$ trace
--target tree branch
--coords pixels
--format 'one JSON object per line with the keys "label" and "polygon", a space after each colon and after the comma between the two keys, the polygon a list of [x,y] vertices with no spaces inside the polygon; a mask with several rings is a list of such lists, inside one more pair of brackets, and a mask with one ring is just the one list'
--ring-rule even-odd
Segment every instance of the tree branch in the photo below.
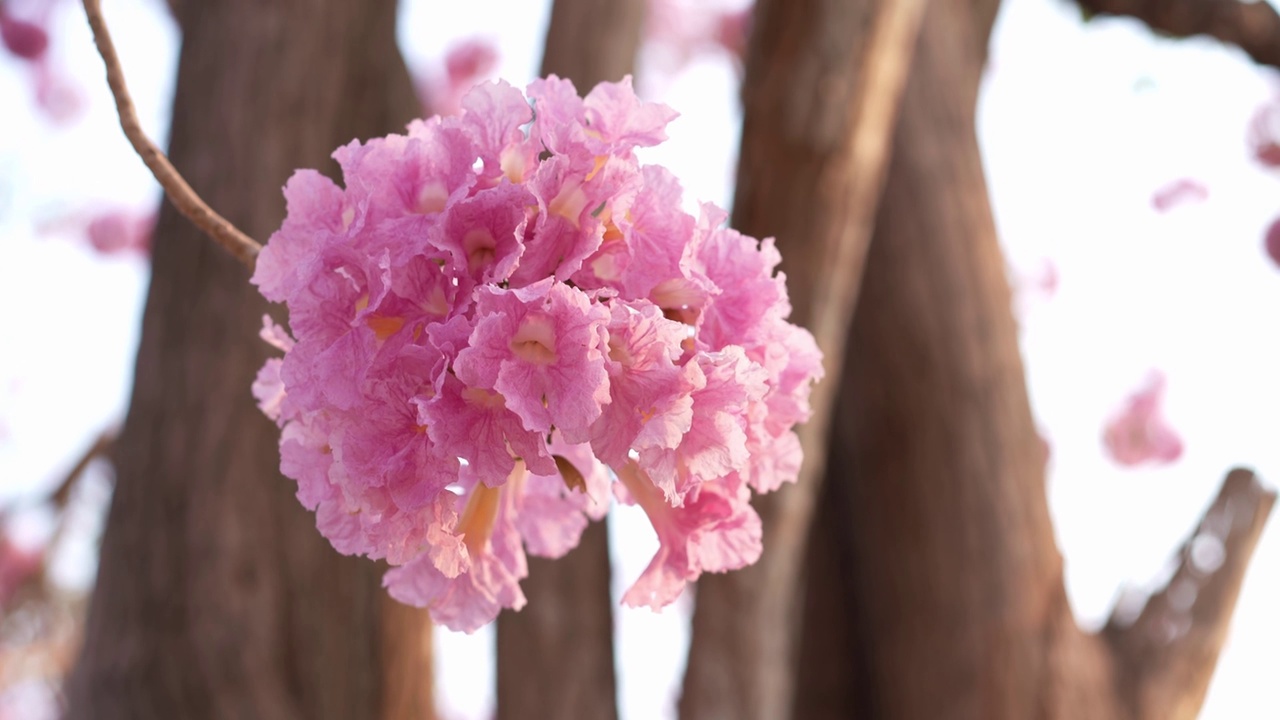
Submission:
{"label": "tree branch", "polygon": [[1258,63],[1280,68],[1280,14],[1267,2],[1242,2],[1235,0],[1077,0],[1080,7],[1089,13],[1132,17],[1143,22],[1155,31],[1179,37],[1207,35],[1240,48]]}
{"label": "tree branch", "polygon": [[172,203],[187,219],[249,268],[253,268],[261,245],[210,208],[189,185],[164,154],[145,134],[138,119],[113,42],[101,11],[100,0],[82,0],[97,47],[106,67],[107,80],[115,100],[122,129],[137,153],[162,187]]}
{"label": "tree branch", "polygon": [[116,429],[108,429],[103,431],[95,441],[80,457],[72,468],[50,496],[49,501],[56,509],[60,510],[65,507],[69,499],[71,491],[76,481],[83,473],[95,458],[108,455],[115,442],[117,434]]}
{"label": "tree branch", "polygon": [[1276,492],[1263,486],[1251,471],[1236,468],[1229,473],[1215,501],[1206,512],[1194,534],[1187,539],[1180,550],[1177,570],[1164,588],[1150,598],[1136,618],[1124,617],[1123,607],[1118,607],[1103,633],[1115,653],[1124,682],[1123,690],[1130,695],[1135,719],[1193,719],[1199,711],[1220,652],[1223,645],[1248,564],[1276,499]]}

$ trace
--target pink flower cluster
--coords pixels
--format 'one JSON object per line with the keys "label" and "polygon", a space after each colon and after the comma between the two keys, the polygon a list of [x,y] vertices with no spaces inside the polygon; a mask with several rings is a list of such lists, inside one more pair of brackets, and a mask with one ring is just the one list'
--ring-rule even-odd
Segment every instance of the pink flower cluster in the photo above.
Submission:
{"label": "pink flower cluster", "polygon": [[406,134],[352,143],[334,152],[345,177],[345,190],[313,170],[298,171],[285,187],[289,215],[259,256],[254,281],[269,300],[287,303],[291,335],[268,321],[262,335],[286,354],[265,364],[253,389],[262,409],[281,425],[281,470],[298,482],[298,498],[316,513],[319,529],[339,551],[384,559],[391,565],[384,584],[402,602],[428,607],[437,622],[469,632],[526,602],[518,583],[527,574],[525,553],[558,558],[576,546],[588,521],[604,516],[612,496],[647,513],[661,543],[658,553],[623,601],[661,609],[703,572],[722,572],[752,564],[761,553],[761,523],[749,500],[796,478],[802,451],[793,427],[807,418],[810,383],[822,375],[821,354],[808,332],[786,321],[790,308],[775,246],[722,227],[724,212],[705,204],[696,218],[681,209],[682,188],[666,169],[639,163],[633,149],[662,142],[673,110],[637,99],[629,80],[599,85],[583,99],[571,83],[553,76],[530,84],[526,95],[502,82],[479,85],[463,99],[461,116],[413,122]]}
{"label": "pink flower cluster", "polygon": [[1148,464],[1163,465],[1177,461],[1183,453],[1183,441],[1163,414],[1163,401],[1167,383],[1164,373],[1154,369],[1144,382],[1143,386],[1131,395],[1113,415],[1104,427],[1103,442],[1108,455],[1119,465],[1130,467]]}
{"label": "pink flower cluster", "polygon": [[35,104],[56,123],[68,122],[83,109],[84,99],[71,78],[55,64],[50,48],[50,32],[54,4],[45,0],[0,0],[0,47],[28,67],[33,85]]}

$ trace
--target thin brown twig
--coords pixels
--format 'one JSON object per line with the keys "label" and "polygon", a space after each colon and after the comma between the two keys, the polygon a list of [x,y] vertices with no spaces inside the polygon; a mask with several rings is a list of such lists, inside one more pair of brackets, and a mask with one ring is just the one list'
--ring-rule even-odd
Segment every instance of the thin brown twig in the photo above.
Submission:
{"label": "thin brown twig", "polygon": [[209,207],[189,185],[164,154],[144,133],[137,116],[114,45],[102,14],[100,0],[83,0],[83,5],[97,46],[106,66],[107,80],[115,100],[122,129],[137,153],[150,170],[176,208],[195,225],[244,264],[252,270],[262,246]]}
{"label": "thin brown twig", "polygon": [[1080,7],[1088,13],[1132,17],[1143,22],[1152,30],[1178,37],[1190,37],[1196,35],[1207,35],[1240,48],[1259,64],[1280,68],[1280,13],[1267,2],[1243,2],[1236,0],[1077,0]]}

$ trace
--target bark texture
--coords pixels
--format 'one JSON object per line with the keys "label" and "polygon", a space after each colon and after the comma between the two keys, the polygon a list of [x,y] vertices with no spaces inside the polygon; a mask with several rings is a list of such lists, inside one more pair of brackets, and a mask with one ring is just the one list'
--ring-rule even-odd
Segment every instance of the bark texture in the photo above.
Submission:
{"label": "bark texture", "polygon": [[[431,717],[428,621],[424,613],[390,606],[378,584],[382,569],[368,560],[339,556],[318,533],[313,519],[293,497],[294,484],[278,474],[277,430],[255,408],[248,388],[269,349],[255,337],[267,305],[248,282],[246,270],[166,205],[161,211],[130,410],[115,451],[118,473],[82,657],[69,682],[70,717],[104,720],[162,718],[378,719]],[[183,38],[171,133],[171,157],[195,190],[236,225],[263,239],[278,227],[285,210],[280,188],[296,167],[317,167],[334,175],[329,152],[351,139],[398,130],[417,113],[412,88],[395,43],[395,1],[366,2],[213,0],[177,5]]]}
{"label": "bark texture", "polygon": [[[529,558],[529,576],[521,585],[529,603],[518,613],[505,612],[498,618],[497,705],[500,720],[522,720],[526,718],[610,720],[617,717],[609,550],[606,521],[588,525],[577,548],[561,559]],[[632,72],[640,41],[645,8],[645,0],[556,0],[553,6],[541,72],[571,79],[582,94],[602,81],[615,81]]]}
{"label": "bark texture", "polygon": [[[1248,558],[1273,499],[1248,472],[1235,472],[1205,521],[1229,560],[1213,573],[1189,567],[1136,620],[1101,635],[1086,634],[1075,625],[1066,597],[1045,494],[1043,460],[1030,411],[1003,261],[988,203],[974,127],[974,110],[992,12],[959,3],[934,3],[925,18],[918,52],[907,87],[848,347],[830,443],[825,484],[808,560],[808,597],[794,717],[893,720],[940,717],[967,720],[1193,718],[1198,710]],[[1175,616],[1183,634],[1173,633],[1167,598],[1183,577],[1196,579],[1193,601]],[[1230,505],[1237,519],[1223,524],[1222,513]]]}
{"label": "bark texture", "polygon": [[572,80],[580,93],[585,93],[601,81],[617,81],[632,72],[641,37],[647,3],[643,0],[554,0],[547,33],[541,71],[543,75],[555,74]]}
{"label": "bark texture", "polygon": [[[977,25],[959,2],[930,5],[905,97],[847,351],[830,444],[821,527],[834,534],[843,595],[817,566],[809,577],[810,594],[835,593],[851,605],[839,609],[858,683],[810,692],[808,670],[823,662],[823,656],[806,651],[800,668],[799,717],[914,718],[1036,718],[1054,689],[1046,644],[1059,642],[1090,656],[1070,619],[1045,498],[1042,459],[1026,393],[1004,264],[989,208],[974,127],[974,113],[989,24]],[[806,639],[823,641],[825,616],[807,615]],[[848,695],[826,707],[813,707],[812,699],[843,691]],[[1107,717],[1080,707],[1077,717]]]}
{"label": "bark texture", "polygon": [[[828,374],[839,368],[888,157],[889,141],[926,1],[922,0],[877,0],[855,3],[832,0],[763,0],[757,4],[746,68],[742,149],[732,226],[755,237],[777,237],[793,305],[792,321],[810,328],[824,352]],[[813,389],[813,417],[799,431],[806,458],[797,484],[755,502],[764,524],[764,553],[757,565],[722,576],[704,576],[698,583],[691,652],[679,710],[684,718],[776,719],[786,717],[791,701],[800,594],[797,590],[811,515],[822,471],[834,383],[826,382]]]}

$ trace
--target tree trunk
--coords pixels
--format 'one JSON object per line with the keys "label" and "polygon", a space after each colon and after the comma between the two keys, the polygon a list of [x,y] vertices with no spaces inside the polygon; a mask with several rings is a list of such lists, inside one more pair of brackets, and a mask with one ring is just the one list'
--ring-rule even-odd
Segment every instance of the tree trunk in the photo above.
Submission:
{"label": "tree trunk", "polygon": [[580,93],[585,93],[600,82],[620,80],[624,75],[632,73],[641,38],[647,3],[643,0],[554,0],[546,38],[541,72],[544,76],[554,74],[572,80]]}
{"label": "tree trunk", "polygon": [[[794,715],[808,719],[902,720],[939,717],[980,720],[1193,718],[1200,706],[1249,554],[1274,499],[1246,472],[1233,472],[1197,536],[1212,528],[1231,562],[1205,572],[1184,549],[1183,568],[1172,580],[1192,589],[1189,607],[1157,594],[1135,623],[1132,618],[1100,636],[1078,630],[1068,605],[1046,500],[1041,450],[1030,411],[1003,261],[988,203],[973,118],[993,8],[934,2],[924,20],[918,54],[907,88],[844,365],[818,522],[813,529],[807,576],[808,599]],[[1236,517],[1220,529],[1225,511]]]}
{"label": "tree trunk", "polygon": [[[961,4],[934,3],[926,16],[915,65],[906,89],[889,171],[850,338],[832,432],[820,528],[835,533],[834,554],[843,576],[813,566],[808,579],[811,596],[849,589],[841,619],[851,661],[858,671],[839,712],[811,706],[808,673],[825,655],[806,653],[799,675],[798,715],[814,717],[905,718],[1037,718],[1051,689],[1049,656],[1040,650],[1069,631],[1061,569],[1047,510],[1039,445],[1029,406],[1002,258],[988,204],[973,118],[989,26],[975,27]],[[825,641],[821,614],[806,616],[807,638]],[[1076,717],[1102,717],[1081,707]],[[817,537],[813,560],[825,552]]]}
{"label": "tree trunk", "polygon": [[[503,612],[498,618],[497,703],[499,720],[521,720],[525,718],[607,720],[617,717],[609,548],[606,521],[589,524],[578,547],[562,559],[529,558],[529,576],[521,585],[529,603],[519,613]],[[640,41],[645,0],[556,0],[553,7],[541,72],[571,79],[582,94],[603,81],[615,81],[632,72]]]}
{"label": "tree trunk", "polygon": [[[248,389],[269,348],[255,337],[267,306],[251,285],[246,270],[166,206],[161,211],[130,410],[117,446],[118,480],[104,536],[97,589],[92,600],[82,657],[69,682],[70,717],[105,720],[158,718],[385,719],[431,717],[429,627],[425,613],[391,606],[379,586],[382,569],[368,560],[339,556],[316,531],[314,517],[295,500],[293,483],[278,475],[278,430],[256,410]],[[256,3],[246,0],[177,3],[183,39],[172,125],[172,159],[198,193],[248,234],[265,240],[283,218],[282,184],[298,166],[337,170],[327,154],[349,140],[398,130],[417,113],[412,88],[395,41],[396,4],[393,0]]]}
{"label": "tree trunk", "polygon": [[[790,320],[811,329],[824,353],[828,376],[839,368],[887,162],[890,138],[926,0],[761,0],[757,5],[744,82],[744,129],[732,226],[755,237],[777,237],[794,309]],[[788,716],[793,691],[795,642],[801,612],[799,586],[809,524],[822,472],[832,400],[839,384],[829,380],[813,388],[813,417],[798,429],[806,457],[797,484],[755,501],[764,524],[764,552],[756,566],[724,575],[704,576],[698,581],[691,650],[679,712],[686,719],[775,720]]]}

